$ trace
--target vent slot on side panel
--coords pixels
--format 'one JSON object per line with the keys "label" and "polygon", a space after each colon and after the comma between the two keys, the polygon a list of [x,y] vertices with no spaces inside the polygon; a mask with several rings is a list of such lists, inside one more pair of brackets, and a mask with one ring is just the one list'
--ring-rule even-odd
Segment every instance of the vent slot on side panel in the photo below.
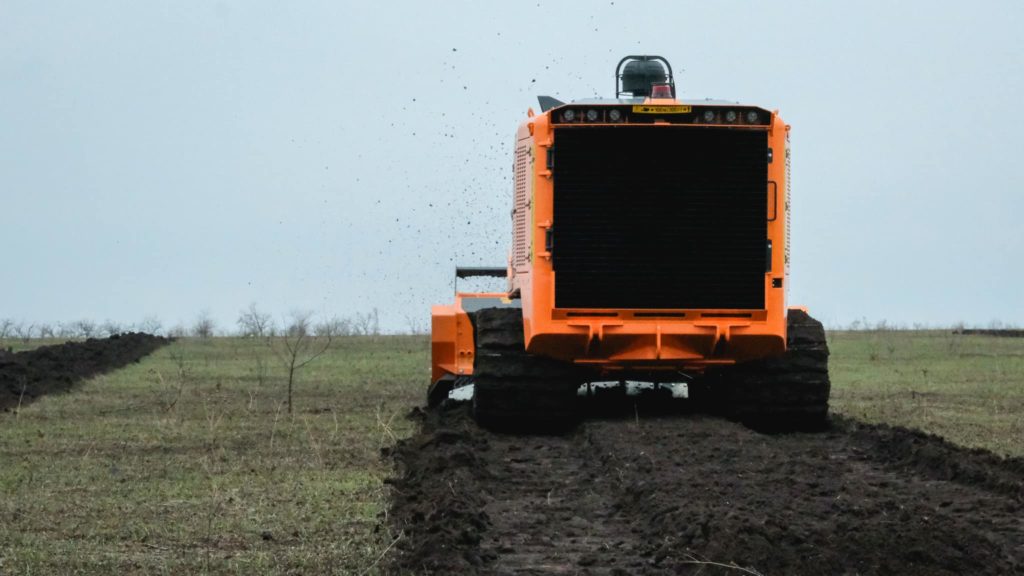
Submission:
{"label": "vent slot on side panel", "polygon": [[530,226],[532,219],[530,212],[532,198],[532,188],[530,180],[532,173],[530,145],[520,145],[516,150],[514,166],[514,195],[513,218],[513,249],[512,253],[513,265],[517,270],[523,269],[529,265],[530,255]]}

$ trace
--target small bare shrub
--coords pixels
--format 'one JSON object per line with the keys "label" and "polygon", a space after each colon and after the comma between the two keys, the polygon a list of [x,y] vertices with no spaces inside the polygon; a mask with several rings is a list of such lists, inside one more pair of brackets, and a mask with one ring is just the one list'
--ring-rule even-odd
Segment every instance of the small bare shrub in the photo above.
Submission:
{"label": "small bare shrub", "polygon": [[322,335],[314,335],[312,314],[308,312],[296,311],[291,314],[290,320],[285,323],[285,328],[278,336],[267,339],[267,343],[287,370],[287,409],[290,415],[293,410],[293,390],[297,372],[324,354],[332,345],[335,335],[329,331]]}
{"label": "small bare shrub", "polygon": [[192,335],[199,338],[206,339],[210,338],[214,335],[216,327],[215,323],[209,311],[203,310],[198,316],[192,327]]}
{"label": "small bare shrub", "polygon": [[53,326],[49,324],[44,323],[39,325],[37,329],[37,333],[39,338],[53,339],[56,336],[56,332]]}
{"label": "small bare shrub", "polygon": [[11,336],[16,325],[15,321],[9,318],[0,319],[0,339],[5,339]]}
{"label": "small bare shrub", "polygon": [[162,323],[156,316],[147,316],[136,326],[139,331],[153,335],[159,334],[162,328]]}
{"label": "small bare shrub", "polygon": [[380,335],[379,320],[379,314],[377,308],[373,308],[372,312],[366,313],[357,313],[352,321],[353,329],[353,333],[359,335]]}
{"label": "small bare shrub", "polygon": [[247,309],[241,311],[236,323],[238,326],[240,335],[246,337],[263,338],[270,335],[273,331],[273,322],[270,314],[261,312],[255,303],[251,303]]}
{"label": "small bare shrub", "polygon": [[72,326],[76,336],[84,338],[93,338],[97,333],[97,326],[95,322],[87,319],[83,319],[73,323]]}
{"label": "small bare shrub", "polygon": [[412,335],[418,335],[427,334],[429,331],[429,323],[420,316],[418,315],[412,315],[406,314],[404,317],[408,333]]}
{"label": "small bare shrub", "polygon": [[35,333],[35,324],[22,324],[20,323],[15,325],[14,334],[23,344],[28,344]]}
{"label": "small bare shrub", "polygon": [[98,328],[99,334],[105,336],[113,336],[122,333],[124,330],[120,324],[112,320],[108,319],[101,323]]}
{"label": "small bare shrub", "polygon": [[317,337],[336,336],[344,336],[353,334],[353,324],[351,320],[346,318],[342,318],[337,316],[333,316],[315,324],[313,328],[313,332]]}

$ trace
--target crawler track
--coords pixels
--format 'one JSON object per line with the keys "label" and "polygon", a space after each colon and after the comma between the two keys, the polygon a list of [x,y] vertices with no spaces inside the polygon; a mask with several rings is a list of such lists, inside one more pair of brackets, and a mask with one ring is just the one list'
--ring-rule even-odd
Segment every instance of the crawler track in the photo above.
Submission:
{"label": "crawler track", "polygon": [[696,384],[697,392],[705,394],[713,409],[742,421],[755,428],[774,431],[811,431],[823,429],[827,425],[828,403],[830,391],[828,368],[829,352],[822,324],[801,310],[793,309],[787,314],[787,352],[782,356],[711,369]]}
{"label": "crawler track", "polygon": [[525,353],[521,310],[512,308],[489,308],[478,311],[475,318],[476,352],[473,379],[475,384],[474,413],[479,423],[495,430],[545,432],[565,430],[575,424],[578,416],[576,393],[584,378],[569,364]]}
{"label": "crawler track", "polygon": [[[473,379],[475,383],[474,414],[480,424],[493,430],[536,432],[564,431],[575,424],[582,408],[576,396],[577,388],[585,382],[601,378],[597,373],[588,373],[571,364],[525,353],[521,311],[513,308],[486,308],[475,313],[476,351]],[[775,431],[818,430],[826,426],[830,388],[828,369],[829,352],[822,324],[801,310],[790,310],[788,316],[788,348],[782,356],[710,369],[691,384],[694,397],[709,409],[742,421],[758,429]]]}
{"label": "crawler track", "polygon": [[868,426],[839,418],[821,433],[765,435],[725,419],[695,413],[648,419],[648,407],[640,405],[624,419],[589,420],[564,436],[516,436],[493,433],[477,426],[465,404],[420,414],[421,432],[393,450],[400,475],[394,480],[389,521],[405,534],[387,559],[392,573],[439,574],[740,574],[710,562],[743,567],[765,575],[877,574],[930,575],[1024,573],[1024,459],[1003,459],[986,452],[955,447],[938,438],[898,428]]}

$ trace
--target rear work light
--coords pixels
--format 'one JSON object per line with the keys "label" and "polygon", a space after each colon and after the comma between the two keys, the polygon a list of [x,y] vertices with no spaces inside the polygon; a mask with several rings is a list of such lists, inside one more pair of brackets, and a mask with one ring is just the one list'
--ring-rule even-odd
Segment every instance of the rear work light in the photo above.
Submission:
{"label": "rear work light", "polygon": [[672,89],[671,85],[667,84],[652,84],[651,93],[651,98],[657,99],[660,98],[664,99],[669,98],[673,98]]}
{"label": "rear work light", "polygon": [[760,126],[768,125],[767,117],[763,110],[749,109],[740,109],[720,107],[701,107],[696,110],[696,114],[691,121],[696,124],[726,124]]}

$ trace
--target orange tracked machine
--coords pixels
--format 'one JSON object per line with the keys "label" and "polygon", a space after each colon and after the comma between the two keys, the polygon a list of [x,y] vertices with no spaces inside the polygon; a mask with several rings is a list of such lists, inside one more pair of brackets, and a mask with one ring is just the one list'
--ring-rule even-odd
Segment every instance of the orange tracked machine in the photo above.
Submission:
{"label": "orange tracked machine", "polygon": [[480,423],[496,427],[571,422],[580,385],[598,381],[688,382],[691,394],[713,399],[739,418],[788,427],[818,426],[826,419],[829,389],[826,342],[821,325],[799,309],[787,309],[789,245],[789,127],[777,113],[760,107],[722,101],[677,99],[671,65],[659,56],[627,56],[617,65],[615,98],[562,102],[542,95],[539,115],[530,110],[515,136],[511,251],[506,268],[457,268],[457,276],[507,276],[505,293],[456,293],[455,303],[432,308],[432,380],[427,399],[435,405],[457,386],[474,384],[474,411]]}

